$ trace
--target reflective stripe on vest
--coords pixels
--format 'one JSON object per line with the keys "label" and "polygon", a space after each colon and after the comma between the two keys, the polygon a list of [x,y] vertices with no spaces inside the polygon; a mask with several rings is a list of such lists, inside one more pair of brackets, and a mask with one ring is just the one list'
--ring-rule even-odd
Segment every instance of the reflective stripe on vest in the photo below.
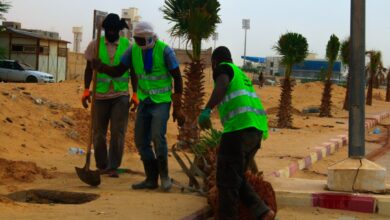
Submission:
{"label": "reflective stripe on vest", "polygon": [[97,82],[105,83],[109,83],[113,81],[118,82],[127,82],[128,84],[129,80],[129,77],[118,77],[114,78],[99,78],[98,77]]}
{"label": "reflective stripe on vest", "polygon": [[266,112],[264,110],[258,109],[252,107],[246,106],[242,107],[240,107],[231,111],[223,118],[221,120],[223,124],[230,119],[231,119],[236,116],[243,113],[251,112],[255,113],[259,115],[266,115]]}
{"label": "reflective stripe on vest", "polygon": [[254,92],[250,92],[246,90],[240,90],[233,92],[228,95],[225,95],[225,96],[220,105],[221,105],[237,97],[246,95],[247,96],[254,98],[258,98],[257,94]]}
{"label": "reflective stripe on vest", "polygon": [[167,88],[155,89],[149,90],[145,90],[141,88],[139,88],[142,92],[148,95],[156,95],[165,93],[172,90],[172,87],[165,87]]}
{"label": "reflective stripe on vest", "polygon": [[155,81],[162,80],[169,78],[169,75],[165,74],[166,75],[157,76],[153,76],[147,75],[141,74],[143,75],[139,75],[138,78],[139,79],[147,80],[151,81]]}

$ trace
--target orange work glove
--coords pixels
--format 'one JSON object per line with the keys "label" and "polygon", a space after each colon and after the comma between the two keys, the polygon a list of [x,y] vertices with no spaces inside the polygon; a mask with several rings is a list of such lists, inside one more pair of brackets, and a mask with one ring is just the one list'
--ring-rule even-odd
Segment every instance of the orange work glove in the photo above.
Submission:
{"label": "orange work glove", "polygon": [[83,107],[86,108],[88,108],[88,103],[92,103],[91,102],[90,92],[89,89],[85,89],[84,91],[81,99]]}
{"label": "orange work glove", "polygon": [[133,106],[131,109],[131,111],[135,111],[137,108],[139,104],[139,100],[137,96],[137,94],[138,93],[134,92],[131,98],[130,107]]}

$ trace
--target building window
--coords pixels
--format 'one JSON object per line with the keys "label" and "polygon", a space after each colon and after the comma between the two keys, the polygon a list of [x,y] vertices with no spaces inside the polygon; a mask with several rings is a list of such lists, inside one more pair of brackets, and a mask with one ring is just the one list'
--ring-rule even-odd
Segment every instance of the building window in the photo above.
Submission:
{"label": "building window", "polygon": [[274,62],[271,62],[270,65],[271,68],[274,67]]}
{"label": "building window", "polygon": [[58,48],[58,56],[61,57],[66,57],[67,55],[67,48]]}
{"label": "building window", "polygon": [[36,46],[24,46],[23,48],[23,52],[26,53],[36,53]]}
{"label": "building window", "polygon": [[270,73],[270,75],[273,75],[273,70],[271,68]]}
{"label": "building window", "polygon": [[41,46],[40,49],[39,53],[42,55],[48,55],[49,53],[49,47],[45,46]]}
{"label": "building window", "polygon": [[29,53],[36,53],[36,46],[30,45],[12,45],[12,52]]}
{"label": "building window", "polygon": [[23,46],[21,45],[12,45],[12,51],[15,52],[23,52]]}

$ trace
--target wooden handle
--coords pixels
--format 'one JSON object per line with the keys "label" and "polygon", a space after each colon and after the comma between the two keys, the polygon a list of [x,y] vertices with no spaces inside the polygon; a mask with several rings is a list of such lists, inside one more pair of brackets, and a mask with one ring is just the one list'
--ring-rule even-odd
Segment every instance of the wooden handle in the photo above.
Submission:
{"label": "wooden handle", "polygon": [[[87,169],[89,169],[90,163],[91,150],[93,142],[93,137],[94,117],[95,108],[96,92],[97,76],[97,72],[94,68],[93,72],[92,83],[92,92],[91,111],[90,120],[89,135],[87,152],[86,165]],[[95,48],[95,58],[98,59],[99,57],[100,48],[101,32],[101,26],[99,23],[97,30],[97,38],[96,40],[97,44]]]}

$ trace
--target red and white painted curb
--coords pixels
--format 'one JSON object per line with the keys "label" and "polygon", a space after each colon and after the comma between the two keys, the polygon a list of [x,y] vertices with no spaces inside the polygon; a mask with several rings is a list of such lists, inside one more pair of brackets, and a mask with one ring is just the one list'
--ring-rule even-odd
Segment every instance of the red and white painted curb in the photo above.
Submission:
{"label": "red and white painted curb", "polygon": [[[321,144],[317,147],[315,147],[315,151],[312,152],[307,156],[302,159],[293,162],[288,166],[282,169],[275,171],[270,174],[272,176],[279,177],[283,177],[287,178],[290,177],[298,171],[310,167],[314,163],[336,152],[340,147],[347,146],[348,142],[348,134],[342,134],[344,135],[339,135],[335,138],[333,138],[328,141]],[[367,130],[375,127],[378,123],[387,118],[390,117],[390,111],[386,111],[388,112],[383,112],[378,114],[374,114],[369,116],[365,119],[365,127]]]}
{"label": "red and white painted curb", "polygon": [[312,193],[312,207],[318,207],[330,209],[336,209],[352,211],[358,212],[369,213],[377,213],[377,207],[376,200],[374,197],[361,195],[357,194],[353,194],[331,193]]}

